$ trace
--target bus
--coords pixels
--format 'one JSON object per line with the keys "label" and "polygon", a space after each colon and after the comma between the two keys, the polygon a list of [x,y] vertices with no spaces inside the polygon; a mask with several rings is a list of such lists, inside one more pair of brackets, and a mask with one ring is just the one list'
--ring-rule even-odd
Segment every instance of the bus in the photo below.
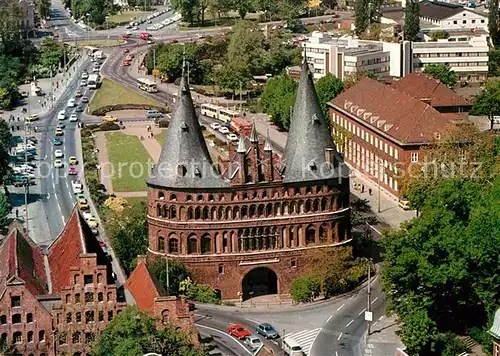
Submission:
{"label": "bus", "polygon": [[240,115],[239,113],[231,110],[222,108],[222,109],[219,110],[219,120],[224,121],[222,122],[230,124],[229,123],[231,120],[232,119],[236,117],[239,117]]}
{"label": "bus", "polygon": [[154,93],[158,92],[157,85],[153,80],[146,78],[138,78],[137,81],[140,89],[150,93]]}
{"label": "bus", "polygon": [[87,80],[87,84],[88,88],[92,89],[96,89],[99,87],[100,83],[100,78],[98,74],[90,74]]}
{"label": "bus", "polygon": [[222,108],[216,105],[206,103],[201,105],[201,113],[202,115],[216,119],[219,119],[219,110],[222,109]]}

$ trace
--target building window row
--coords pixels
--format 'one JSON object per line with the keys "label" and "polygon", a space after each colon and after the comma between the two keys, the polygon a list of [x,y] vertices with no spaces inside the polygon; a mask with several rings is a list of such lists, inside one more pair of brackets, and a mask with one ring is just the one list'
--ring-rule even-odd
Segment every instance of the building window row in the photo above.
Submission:
{"label": "building window row", "polygon": [[[86,303],[90,303],[95,301],[94,298],[94,293],[92,292],[85,292],[84,297],[85,304]],[[77,304],[81,303],[81,294],[79,293],[75,293],[74,296],[74,303]],[[104,293],[102,292],[98,292],[97,295],[97,301],[99,302],[103,302],[104,300]],[[71,294],[70,293],[66,294],[65,299],[66,304],[71,304],[72,302]],[[113,295],[114,294],[110,291],[107,292],[107,297],[106,301],[114,301]]]}
{"label": "building window row", "polygon": [[[74,315],[74,319],[73,317],[73,313],[71,312],[67,312],[66,315],[66,323],[68,324],[75,323],[79,324],[82,323],[82,312],[75,312]],[[95,311],[91,310],[87,311],[85,311],[85,322],[87,323],[91,323],[95,321]],[[98,321],[100,322],[104,321],[104,311],[100,310],[98,312],[97,310],[98,316]],[[113,311],[111,310],[107,312],[107,321],[111,321],[113,318]]]}
{"label": "building window row", "polygon": [[[23,337],[23,332],[21,331],[17,331],[12,334],[12,343],[15,344],[20,344],[24,342]],[[26,334],[26,342],[31,343],[35,342],[34,337],[34,332],[29,330]],[[9,341],[8,333],[2,333],[0,339],[0,343],[3,344],[7,344]],[[45,331],[43,330],[39,330],[38,333],[38,342],[45,342]]]}
{"label": "building window row", "polygon": [[442,53],[414,53],[414,58],[440,58],[459,57],[469,57],[488,56],[488,52],[446,52]]}
{"label": "building window row", "polygon": [[[12,321],[12,324],[17,324],[22,323],[22,317],[20,313],[16,313],[11,316]],[[33,321],[33,314],[31,313],[27,313],[26,316],[26,323],[32,323]],[[0,324],[3,325],[7,324],[7,319],[8,319],[6,315],[1,315],[0,318]]]}
{"label": "building window row", "polygon": [[[86,285],[93,284],[94,282],[94,276],[91,274],[84,274],[83,277],[83,284]],[[81,275],[76,273],[73,277],[73,281],[75,285],[81,284]],[[97,283],[100,284],[106,282],[102,273],[97,273]]]}

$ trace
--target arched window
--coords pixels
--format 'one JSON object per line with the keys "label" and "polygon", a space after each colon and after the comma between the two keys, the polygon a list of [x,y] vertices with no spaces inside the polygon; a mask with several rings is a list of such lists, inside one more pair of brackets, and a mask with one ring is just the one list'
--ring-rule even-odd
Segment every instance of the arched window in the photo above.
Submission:
{"label": "arched window", "polygon": [[197,249],[197,238],[195,235],[191,235],[188,239],[188,254],[195,254],[198,252]]}
{"label": "arched window", "polygon": [[217,209],[216,207],[212,207],[210,215],[210,218],[213,220],[217,220]]}
{"label": "arched window", "polygon": [[269,203],[266,206],[266,217],[270,217],[272,214],[272,205],[273,204]]}
{"label": "arched window", "polygon": [[70,312],[69,311],[66,315],[66,323],[72,323],[72,313]]}
{"label": "arched window", "polygon": [[75,286],[77,284],[79,284],[79,276],[80,275],[76,274],[74,276],[74,282]]}
{"label": "arched window", "polygon": [[258,206],[258,215],[259,217],[263,217],[264,215],[264,205],[262,204]]}
{"label": "arched window", "polygon": [[192,200],[192,196],[189,194],[187,195],[186,196],[186,201],[191,201]]}
{"label": "arched window", "polygon": [[107,295],[107,301],[112,301],[113,298],[111,297],[113,296],[112,293],[113,292],[108,292]]}
{"label": "arched window", "polygon": [[188,220],[192,220],[194,216],[193,212],[193,208],[191,207],[189,207],[187,211],[187,218]]}
{"label": "arched window", "polygon": [[315,243],[315,231],[314,227],[310,226],[309,225],[306,229],[306,245],[308,245],[314,243]]}
{"label": "arched window", "polygon": [[100,273],[98,273],[97,276],[97,283],[103,283],[103,275]]}
{"label": "arched window", "polygon": [[208,198],[209,201],[212,202],[214,201],[214,197],[211,193]]}
{"label": "arched window", "polygon": [[169,322],[169,312],[166,308],[165,310],[163,310],[161,314],[162,318],[162,323],[166,324],[167,323]]}
{"label": "arched window", "polygon": [[3,325],[7,324],[7,316],[5,315],[1,315],[0,318],[0,324]]}
{"label": "arched window", "polygon": [[209,211],[208,207],[204,207],[203,210],[203,220],[208,220],[209,218]]}
{"label": "arched window", "polygon": [[165,196],[163,192],[158,192],[158,200],[164,200]]}
{"label": "arched window", "polygon": [[171,194],[170,196],[170,200],[172,201],[176,201],[177,199],[176,195],[175,194]]}
{"label": "arched window", "polygon": [[196,207],[195,212],[195,219],[198,220],[201,218],[201,209],[200,207]]}
{"label": "arched window", "polygon": [[16,324],[21,323],[21,314],[13,314],[12,317],[12,324]]}
{"label": "arched window", "polygon": [[256,211],[256,207],[255,205],[251,205],[249,210],[249,214],[250,218],[255,217]]}
{"label": "arched window", "polygon": [[0,338],[0,342],[3,344],[7,343],[7,333],[2,333]]}
{"label": "arched window", "polygon": [[197,196],[197,200],[199,201],[203,201],[203,194],[202,196],[201,194]]}
{"label": "arched window", "polygon": [[292,201],[291,203],[290,201],[290,205],[289,212],[290,214],[294,214],[298,211],[295,210],[297,209],[296,202]]}
{"label": "arched window", "polygon": [[28,323],[32,323],[33,321],[33,314],[31,313],[27,313],[26,322]]}
{"label": "arched window", "polygon": [[321,209],[322,211],[326,211],[327,209],[327,200],[326,198],[322,198],[321,201]]}
{"label": "arched window", "polygon": [[210,235],[207,234],[203,236],[201,240],[201,253],[203,254],[212,252],[211,251],[211,239]]}
{"label": "arched window", "polygon": [[103,294],[104,293],[100,292],[98,294],[98,300],[99,302],[103,301],[103,297],[104,299],[103,295]]}
{"label": "arched window", "polygon": [[231,209],[230,207],[226,207],[225,212],[225,219],[227,220],[231,219]]}
{"label": "arched window", "polygon": [[162,217],[162,208],[160,204],[157,204],[157,215],[158,217]]}
{"label": "arched window", "polygon": [[239,207],[237,206],[233,208],[233,219],[235,219],[239,218]]}
{"label": "arched window", "polygon": [[163,252],[165,251],[165,240],[163,236],[159,236],[158,239],[158,251]]}
{"label": "arched window", "polygon": [[169,238],[169,253],[177,253],[179,252],[178,239],[174,237],[175,238]]}
{"label": "arched window", "polygon": [[326,227],[323,223],[319,228],[319,237],[320,243],[325,243],[327,240],[327,232]]}
{"label": "arched window", "polygon": [[284,202],[282,206],[282,210],[284,215],[290,214],[289,213],[289,204],[286,202]]}
{"label": "arched window", "polygon": [[18,331],[13,333],[13,342],[14,344],[18,344],[22,343],[22,332]]}
{"label": "arched window", "polygon": [[222,219],[223,215],[223,208],[221,207],[219,207],[217,214],[217,219],[220,220]]}
{"label": "arched window", "polygon": [[319,199],[315,199],[313,205],[313,210],[314,212],[318,212],[320,207]]}
{"label": "arched window", "polygon": [[70,300],[71,296],[70,294],[66,294],[65,298],[66,304],[69,304],[71,299]]}
{"label": "arched window", "polygon": [[274,207],[274,215],[276,216],[281,214],[281,205],[280,203],[276,203]]}
{"label": "arched window", "polygon": [[307,200],[305,204],[305,212],[307,213],[311,212],[311,201],[309,200]]}
{"label": "arched window", "polygon": [[176,217],[176,210],[175,206],[171,206],[173,207],[170,207],[170,217],[171,219],[175,219]]}

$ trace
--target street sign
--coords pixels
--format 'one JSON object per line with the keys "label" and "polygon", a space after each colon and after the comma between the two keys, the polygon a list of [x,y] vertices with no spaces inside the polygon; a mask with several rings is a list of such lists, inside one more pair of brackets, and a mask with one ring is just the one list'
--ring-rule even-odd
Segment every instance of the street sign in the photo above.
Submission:
{"label": "street sign", "polygon": [[160,72],[158,69],[153,69],[152,74],[155,76],[159,76]]}
{"label": "street sign", "polygon": [[372,322],[373,320],[373,312],[367,311],[365,311],[365,321],[367,321]]}

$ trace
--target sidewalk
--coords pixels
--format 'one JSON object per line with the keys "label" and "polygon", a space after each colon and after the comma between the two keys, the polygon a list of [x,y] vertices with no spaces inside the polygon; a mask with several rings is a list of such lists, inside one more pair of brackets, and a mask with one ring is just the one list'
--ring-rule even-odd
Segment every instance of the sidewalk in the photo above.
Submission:
{"label": "sidewalk", "polygon": [[395,356],[397,348],[403,349],[404,347],[399,337],[394,333],[399,329],[399,325],[394,317],[387,317],[383,316],[373,322],[370,335],[368,337],[364,337],[361,345],[361,354],[364,356]]}

